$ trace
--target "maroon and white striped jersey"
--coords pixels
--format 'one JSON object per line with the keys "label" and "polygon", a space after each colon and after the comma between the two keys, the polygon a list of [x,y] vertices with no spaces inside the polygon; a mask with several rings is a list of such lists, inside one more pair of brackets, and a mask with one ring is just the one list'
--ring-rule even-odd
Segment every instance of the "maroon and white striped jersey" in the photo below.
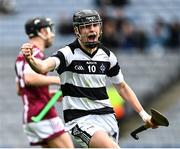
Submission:
{"label": "maroon and white striped jersey", "polygon": [[[27,86],[25,83],[24,79],[24,75],[27,73],[36,73],[31,69],[29,65],[26,61],[22,53],[20,52],[16,59],[15,65],[16,75],[16,79],[19,85],[20,89],[20,95],[22,98],[24,107],[23,118],[23,123],[31,122],[31,117],[34,116],[38,115],[38,113],[42,110],[49,100],[50,98],[49,90],[48,89],[48,85],[44,86]],[[44,59],[44,55],[38,47],[34,46],[33,51],[33,56],[40,59]],[[49,112],[48,112],[44,118],[44,119],[48,119],[53,118],[58,116],[58,114],[56,112],[54,107],[52,107]],[[45,75],[47,74],[42,74]]]}

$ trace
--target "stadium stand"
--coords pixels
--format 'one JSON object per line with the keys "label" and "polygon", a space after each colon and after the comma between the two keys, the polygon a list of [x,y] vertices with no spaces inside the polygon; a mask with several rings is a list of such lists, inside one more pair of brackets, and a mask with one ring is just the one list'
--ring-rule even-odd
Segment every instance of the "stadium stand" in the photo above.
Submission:
{"label": "stadium stand", "polygon": [[[50,1],[46,0],[33,0],[29,1],[21,0],[16,0],[16,14],[8,15],[0,15],[0,83],[0,133],[1,131],[0,140],[0,148],[29,147],[26,137],[22,131],[21,119],[22,115],[22,107],[20,99],[16,94],[15,90],[14,77],[15,77],[14,66],[15,57],[21,44],[27,39],[24,33],[24,23],[29,17],[38,16],[50,16],[57,24],[62,14],[68,17],[72,17],[72,15],[77,9],[95,8],[92,0],[78,0],[78,4],[75,0],[64,0],[66,1],[54,0]],[[160,92],[167,91],[168,87],[170,86],[179,79],[180,65],[180,53],[168,53],[160,55],[156,54],[130,53],[121,53],[117,52],[118,59],[126,80],[134,90],[142,103],[145,105],[149,104]],[[148,30],[151,30],[155,18],[160,15],[169,22],[175,16],[180,18],[178,12],[180,5],[180,0],[172,0],[171,2],[167,0],[158,0],[160,1],[152,0],[132,0],[129,6],[124,7],[125,15],[131,18],[139,26]],[[160,129],[160,134],[154,133],[156,131],[148,132],[147,136],[144,132],[142,135],[143,140],[138,142],[133,142],[131,137],[129,136],[122,137],[120,143],[122,142],[122,147],[180,147],[178,141],[180,138],[178,133],[179,129],[177,126],[180,122],[178,118],[180,114],[178,110],[180,105],[179,94],[175,93],[176,97],[174,97],[177,102],[167,109],[163,111],[172,122],[170,129]],[[73,40],[73,35],[69,36],[62,36],[57,36],[54,44],[52,50],[47,52],[48,55],[61,46]],[[132,113],[131,107],[127,107],[127,114]],[[154,134],[162,139],[156,140]],[[60,110],[59,105],[57,108]],[[165,145],[164,142],[168,142]]]}
{"label": "stadium stand", "polygon": [[180,14],[176,12],[178,12],[180,5],[180,1],[178,0],[174,0],[170,1],[166,0],[158,0],[160,1],[154,0],[150,0],[152,1],[146,0],[141,1],[137,0],[131,0],[131,4],[124,8],[124,11],[125,15],[132,19],[137,26],[139,26],[142,28],[149,30],[151,30],[152,27],[156,18],[158,17],[162,17],[165,21],[169,22],[176,18],[177,19],[179,20],[180,18]]}

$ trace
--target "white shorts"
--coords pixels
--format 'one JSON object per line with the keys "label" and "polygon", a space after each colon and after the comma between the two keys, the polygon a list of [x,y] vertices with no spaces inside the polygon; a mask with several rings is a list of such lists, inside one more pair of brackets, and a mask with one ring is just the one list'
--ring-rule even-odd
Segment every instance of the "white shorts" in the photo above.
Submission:
{"label": "white shorts", "polygon": [[55,138],[57,136],[58,136],[65,132],[64,124],[62,120],[58,117],[55,117],[55,118],[44,120],[36,123],[34,122],[28,123],[23,125],[24,131],[27,136],[30,143],[30,145],[37,145],[46,144],[46,141]]}
{"label": "white shorts", "polygon": [[67,123],[66,124],[66,128],[71,134],[74,142],[82,147],[88,147],[89,142],[93,134],[97,131],[101,130],[107,132],[108,135],[117,143],[118,143],[119,135],[119,130],[117,122],[115,118],[114,114],[108,114],[106,115],[88,115],[71,121]]}

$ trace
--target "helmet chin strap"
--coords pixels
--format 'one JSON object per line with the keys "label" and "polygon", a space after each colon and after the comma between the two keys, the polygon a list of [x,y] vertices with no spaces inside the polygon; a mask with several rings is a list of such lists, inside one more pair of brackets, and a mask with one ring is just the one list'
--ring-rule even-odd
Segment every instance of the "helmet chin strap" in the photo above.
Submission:
{"label": "helmet chin strap", "polygon": [[78,33],[76,34],[78,38],[85,47],[88,48],[92,49],[98,46],[100,42],[99,40],[94,42],[82,42],[82,40],[81,39],[85,37],[87,37],[87,35],[82,35]]}
{"label": "helmet chin strap", "polygon": [[92,49],[98,46],[100,42],[101,41],[98,41],[94,42],[84,42],[83,45],[88,48]]}

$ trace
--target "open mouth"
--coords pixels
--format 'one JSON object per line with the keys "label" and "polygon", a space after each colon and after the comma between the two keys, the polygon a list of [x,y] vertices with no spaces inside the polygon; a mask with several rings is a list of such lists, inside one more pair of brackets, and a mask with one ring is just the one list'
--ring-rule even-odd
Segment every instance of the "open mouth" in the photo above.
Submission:
{"label": "open mouth", "polygon": [[88,35],[88,41],[95,41],[96,39],[96,34],[92,34]]}

